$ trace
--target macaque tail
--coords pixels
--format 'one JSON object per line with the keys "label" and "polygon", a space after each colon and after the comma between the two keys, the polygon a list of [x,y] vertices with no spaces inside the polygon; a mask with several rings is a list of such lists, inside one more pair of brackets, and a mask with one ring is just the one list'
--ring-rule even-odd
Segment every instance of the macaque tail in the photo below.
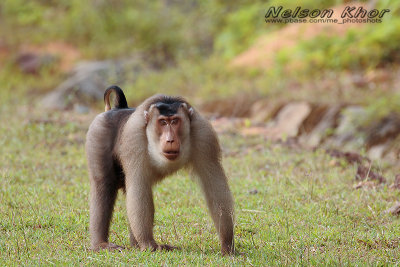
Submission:
{"label": "macaque tail", "polygon": [[119,109],[128,108],[126,98],[121,88],[115,85],[114,85],[107,88],[104,94],[105,110],[106,111],[111,110],[110,99],[110,94],[115,91],[114,108]]}

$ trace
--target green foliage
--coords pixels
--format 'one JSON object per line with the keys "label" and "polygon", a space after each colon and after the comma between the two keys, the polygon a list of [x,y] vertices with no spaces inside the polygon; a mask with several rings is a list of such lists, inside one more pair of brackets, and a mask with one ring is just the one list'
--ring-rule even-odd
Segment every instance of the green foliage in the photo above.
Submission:
{"label": "green foliage", "polygon": [[285,65],[294,62],[301,62],[303,71],[313,71],[316,69],[326,69],[341,70],[345,69],[354,70],[360,70],[380,67],[398,61],[400,57],[400,33],[398,30],[400,26],[400,19],[397,17],[400,12],[400,5],[394,1],[385,1],[385,3],[381,2],[378,8],[390,8],[390,12],[383,17],[381,23],[369,23],[360,29],[349,30],[343,37],[337,36],[331,36],[323,34],[312,39],[298,43],[296,47],[282,50],[277,57],[278,65]]}
{"label": "green foliage", "polygon": [[305,9],[306,8],[312,9],[323,8],[331,7],[332,6],[341,4],[345,1],[341,0],[309,0],[291,1],[271,0],[269,1],[268,2],[268,6],[274,6],[278,7],[279,6],[283,6],[286,10],[286,8],[290,9],[294,9],[299,6]]}
{"label": "green foliage", "polygon": [[[102,1],[93,0],[85,1],[72,0],[68,1],[46,1],[34,0],[27,2],[20,0],[13,1],[5,0],[0,3],[0,9],[2,13],[0,20],[4,26],[0,31],[11,38],[6,41],[11,44],[16,44],[30,42],[42,43],[53,39],[61,39],[79,46],[91,57],[113,57],[126,53],[132,53],[136,51],[146,52],[149,57],[157,61],[174,60],[178,58],[196,57],[210,54],[213,50],[215,41],[216,52],[227,58],[231,58],[249,46],[260,33],[270,31],[277,27],[266,27],[264,20],[265,11],[270,6],[278,6],[283,4],[278,1],[254,1],[242,0],[225,2],[221,1],[185,1],[181,0],[169,1],[147,1],[143,0],[135,1],[124,0]],[[328,6],[335,1],[312,2],[308,0],[284,3],[285,8],[292,8],[311,5],[316,8]],[[29,41],[25,37],[29,31]]]}
{"label": "green foliage", "polygon": [[[109,57],[137,51],[143,51],[157,60],[173,60],[181,55],[181,50],[185,51],[184,56],[190,55],[195,56],[200,53],[207,52],[202,48],[210,35],[215,24],[209,22],[210,17],[202,15],[207,7],[194,1],[173,1],[169,3],[162,1],[130,1],[126,0],[100,1],[93,0],[87,1],[44,1],[34,0],[27,3],[19,0],[15,1],[4,0],[0,5],[2,12],[3,32],[12,38],[6,42],[12,44],[30,42],[42,43],[54,39],[62,39],[86,49],[87,56],[98,57]],[[26,40],[26,34],[29,30],[29,40]],[[189,49],[181,49],[185,47]]]}
{"label": "green foliage", "polygon": [[[340,1],[315,1],[305,0],[285,3],[275,0],[269,2],[240,0],[228,2],[216,1],[155,1],[149,2],[144,0],[134,1],[124,0],[102,1],[93,0],[87,1],[46,1],[34,0],[27,2],[20,0],[5,0],[0,3],[1,16],[0,22],[4,26],[0,28],[0,33],[8,37],[5,41],[9,46],[30,43],[41,43],[60,39],[78,46],[87,57],[100,58],[116,57],[137,52],[144,53],[151,62],[167,64],[181,61],[183,59],[199,59],[212,53],[230,59],[250,46],[259,35],[276,29],[285,25],[267,25],[264,21],[265,12],[269,6],[282,6],[293,9],[299,6],[306,8],[324,8],[343,3]],[[368,25],[361,30],[351,31],[343,37],[319,36],[312,40],[299,43],[295,48],[281,51],[277,57],[279,67],[294,61],[303,63],[305,69],[339,69],[343,68],[354,69],[374,67],[398,59],[400,34],[398,30],[400,23],[398,16],[400,6],[395,0],[380,1],[377,8],[390,8],[391,12],[386,15],[382,23]]]}
{"label": "green foliage", "polygon": [[226,18],[225,26],[217,37],[215,43],[216,51],[221,53],[225,58],[231,58],[244,50],[253,42],[255,37],[263,30],[264,22],[263,20],[265,7],[265,3],[257,3],[245,6],[232,13],[228,14]]}
{"label": "green foliage", "polygon": [[44,15],[45,7],[41,6],[38,2],[32,1],[27,2],[22,0],[18,0],[14,1],[10,0],[4,0],[1,6],[2,15],[9,19],[13,18],[18,25],[24,26],[33,25],[37,26],[44,18],[43,15]]}
{"label": "green foliage", "polygon": [[253,1],[250,3],[242,4],[238,9],[227,14],[223,24],[223,26],[216,38],[215,43],[216,52],[221,54],[224,58],[232,58],[249,47],[260,34],[270,32],[284,26],[284,25],[273,24],[271,25],[264,22],[265,13],[269,7],[273,6],[277,7],[281,6],[285,9],[294,9],[299,6],[305,8],[309,7],[318,8],[324,8],[341,1],[312,1],[308,0],[296,1],[289,1],[285,2],[273,0],[268,2],[262,1]]}

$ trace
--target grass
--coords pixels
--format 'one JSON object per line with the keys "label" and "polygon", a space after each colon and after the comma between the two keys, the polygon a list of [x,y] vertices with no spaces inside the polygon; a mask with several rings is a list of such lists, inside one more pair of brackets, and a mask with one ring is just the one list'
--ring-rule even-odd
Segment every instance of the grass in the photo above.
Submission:
{"label": "grass", "polygon": [[[220,134],[224,154],[224,164],[235,200],[236,220],[235,234],[237,250],[242,253],[231,257],[221,257],[219,243],[199,188],[186,171],[182,171],[157,185],[154,192],[156,205],[155,228],[155,237],[157,241],[182,247],[180,251],[155,253],[141,252],[132,248],[121,253],[104,251],[96,253],[89,250],[88,224],[89,215],[88,204],[89,185],[84,152],[84,140],[87,127],[95,114],[81,115],[66,112],[44,113],[30,107],[22,107],[17,111],[9,106],[4,106],[1,111],[0,139],[0,191],[0,265],[162,265],[346,265],[399,265],[400,219],[382,212],[399,199],[400,193],[384,185],[369,189],[353,190],[355,167],[346,164],[334,165],[331,158],[320,150],[314,152],[296,149],[280,144],[274,144],[260,138],[246,138],[230,134]],[[116,205],[110,236],[112,242],[126,246],[130,243],[124,197],[121,192]],[[391,183],[398,168],[390,166],[381,170]],[[255,189],[259,192],[255,194],[248,193]]]}

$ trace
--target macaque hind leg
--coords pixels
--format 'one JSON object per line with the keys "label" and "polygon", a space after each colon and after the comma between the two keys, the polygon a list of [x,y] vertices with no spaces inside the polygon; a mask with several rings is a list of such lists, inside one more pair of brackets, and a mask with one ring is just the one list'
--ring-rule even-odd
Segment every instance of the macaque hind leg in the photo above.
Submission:
{"label": "macaque hind leg", "polygon": [[[98,179],[98,177],[94,177],[91,182],[90,205],[90,223],[91,245],[94,250],[102,249],[119,250],[124,248],[108,242],[109,230],[111,220],[112,216],[113,208],[116,198],[118,189],[115,183],[108,182],[104,179]],[[111,172],[107,178],[113,181],[114,176]]]}

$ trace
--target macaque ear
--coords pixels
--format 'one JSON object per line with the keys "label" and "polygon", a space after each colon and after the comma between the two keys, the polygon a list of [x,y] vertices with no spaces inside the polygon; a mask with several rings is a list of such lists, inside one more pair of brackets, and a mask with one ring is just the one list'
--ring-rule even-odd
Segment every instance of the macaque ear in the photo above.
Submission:
{"label": "macaque ear", "polygon": [[184,109],[188,112],[189,118],[191,118],[194,112],[193,108],[191,106],[188,110],[187,104],[186,103],[182,103],[181,106],[183,106]]}
{"label": "macaque ear", "polygon": [[152,104],[149,109],[148,111],[144,111],[144,116],[146,123],[147,124],[150,120],[150,114],[152,113],[155,106],[155,104]]}
{"label": "macaque ear", "polygon": [[190,117],[192,117],[193,116],[194,110],[192,107],[188,110]]}
{"label": "macaque ear", "polygon": [[149,119],[149,112],[148,111],[144,111],[144,118],[146,122],[146,125],[148,123]]}

